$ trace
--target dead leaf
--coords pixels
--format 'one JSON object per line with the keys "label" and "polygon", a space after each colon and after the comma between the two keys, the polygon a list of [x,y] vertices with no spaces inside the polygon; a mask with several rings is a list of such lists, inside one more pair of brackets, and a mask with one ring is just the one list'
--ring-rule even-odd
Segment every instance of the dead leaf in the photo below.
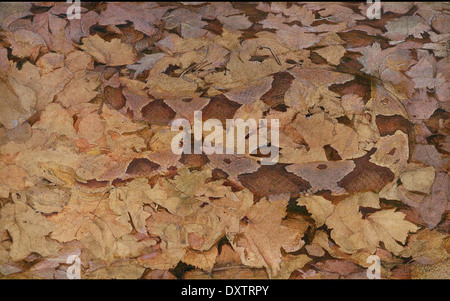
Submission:
{"label": "dead leaf", "polygon": [[94,35],[82,39],[83,44],[79,47],[85,51],[89,54],[97,61],[104,64],[111,66],[116,66],[133,64],[136,59],[136,55],[134,51],[132,46],[123,43],[118,39],[113,39],[109,42],[104,40],[98,35]]}

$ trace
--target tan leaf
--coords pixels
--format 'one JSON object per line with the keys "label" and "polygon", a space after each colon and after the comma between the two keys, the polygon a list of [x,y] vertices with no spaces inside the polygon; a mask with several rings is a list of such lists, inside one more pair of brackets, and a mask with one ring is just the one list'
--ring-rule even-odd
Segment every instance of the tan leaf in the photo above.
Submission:
{"label": "tan leaf", "polygon": [[345,48],[343,46],[339,45],[331,45],[333,46],[329,46],[316,50],[315,52],[327,60],[328,63],[333,65],[337,65],[340,63],[340,59],[343,57],[346,52]]}
{"label": "tan leaf", "polygon": [[291,248],[296,244],[298,249],[301,245],[301,239],[304,233],[301,230],[293,231],[289,228],[281,225],[283,219],[286,213],[287,197],[279,197],[272,200],[263,199],[250,208],[246,215],[248,222],[237,234],[228,234],[229,239],[232,243],[234,249],[240,254],[242,262],[246,265],[253,267],[266,267],[269,274],[273,277],[279,273],[281,261],[281,248]]}
{"label": "tan leaf", "polygon": [[298,199],[297,200],[298,205],[304,205],[311,214],[316,223],[316,227],[321,227],[325,222],[326,219],[332,214],[334,210],[334,206],[331,201],[329,201],[324,198],[320,196],[306,196]]}
{"label": "tan leaf", "polygon": [[400,41],[406,38],[411,35],[417,38],[421,38],[423,32],[430,29],[430,28],[426,23],[424,19],[419,16],[415,15],[416,16],[404,16],[397,19],[393,21],[388,21],[386,25],[387,32],[385,36],[394,41]]}
{"label": "tan leaf", "polygon": [[136,260],[128,260],[126,261],[122,261],[118,262],[106,267],[101,268],[89,273],[87,276],[91,279],[136,279],[140,278],[143,274],[146,269],[140,265]]}
{"label": "tan leaf", "polygon": [[403,172],[398,176],[402,182],[403,186],[407,189],[411,191],[417,191],[422,192],[426,194],[430,194],[432,185],[435,179],[435,171],[434,167],[430,167],[419,168]]}
{"label": "tan leaf", "polygon": [[419,228],[408,221],[404,220],[405,214],[399,212],[395,212],[395,209],[378,211],[370,215],[363,219],[359,206],[372,207],[379,205],[371,201],[367,203],[368,199],[364,198],[359,199],[352,197],[341,202],[336,208],[332,215],[327,219],[326,224],[332,229],[331,236],[336,243],[340,246],[342,251],[350,254],[363,249],[373,253],[380,242],[383,242],[386,249],[395,254],[399,254],[404,247],[397,242],[405,243],[409,232],[416,232]]}
{"label": "tan leaf", "polygon": [[301,254],[297,256],[294,256],[291,255],[283,259],[280,266],[280,273],[275,277],[273,278],[278,279],[289,279],[290,276],[293,271],[303,268],[307,263],[311,261],[311,257],[310,259],[307,255]]}
{"label": "tan leaf", "polygon": [[121,42],[120,39],[113,39],[109,42],[104,40],[98,35],[94,35],[82,39],[83,44],[79,47],[92,56],[96,60],[101,63],[111,66],[116,66],[133,64],[136,59],[136,55],[134,51],[132,46]]}
{"label": "tan leaf", "polygon": [[7,230],[13,241],[10,252],[11,260],[18,261],[23,259],[33,252],[35,252],[45,257],[55,254],[59,248],[59,244],[55,241],[47,238],[46,236],[53,232],[54,226],[51,222],[47,221],[45,217],[36,212],[23,202],[17,202],[13,204],[8,204],[0,211],[0,228],[2,231]]}
{"label": "tan leaf", "polygon": [[[117,240],[123,235],[131,231],[131,225],[129,222],[129,217],[125,215],[117,215],[110,207],[107,201],[80,192],[73,194],[69,203],[62,212],[50,217],[50,220],[55,223],[55,230],[52,232],[51,237],[61,242],[67,242],[75,239],[80,241],[92,251],[97,258],[101,258],[105,260],[110,261],[114,258],[114,254],[117,247]],[[63,221],[70,221],[70,223],[62,222]]]}
{"label": "tan leaf", "polygon": [[447,260],[450,256],[448,252],[448,244],[449,239],[445,235],[441,233],[436,230],[431,230],[425,229],[417,234],[411,235],[410,241],[408,245],[400,254],[403,258],[412,257],[415,261],[425,265],[435,265],[443,261]]}
{"label": "tan leaf", "polygon": [[184,262],[188,264],[209,272],[213,269],[218,252],[217,247],[214,247],[207,251],[202,251],[188,250],[182,260]]}

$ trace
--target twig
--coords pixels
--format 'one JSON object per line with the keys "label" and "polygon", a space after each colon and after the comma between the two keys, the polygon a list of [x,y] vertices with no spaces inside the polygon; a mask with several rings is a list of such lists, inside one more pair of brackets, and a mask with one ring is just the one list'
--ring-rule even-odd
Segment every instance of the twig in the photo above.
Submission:
{"label": "twig", "polygon": [[194,63],[194,64],[183,71],[179,76],[179,77],[183,77],[186,73],[192,71],[190,70],[196,69],[194,68],[200,64]]}
{"label": "twig", "polygon": [[277,64],[281,66],[282,65],[281,62],[277,56],[270,47],[264,46],[260,46],[260,49],[269,49],[274,58],[277,63]]}

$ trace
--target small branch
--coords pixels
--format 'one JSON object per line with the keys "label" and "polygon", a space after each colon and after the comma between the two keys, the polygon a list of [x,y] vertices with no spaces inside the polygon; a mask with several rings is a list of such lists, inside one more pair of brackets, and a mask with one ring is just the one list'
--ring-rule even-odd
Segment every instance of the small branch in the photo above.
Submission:
{"label": "small branch", "polygon": [[281,66],[282,65],[281,62],[277,56],[270,47],[264,46],[260,46],[260,49],[269,49],[274,58],[277,63],[277,64]]}

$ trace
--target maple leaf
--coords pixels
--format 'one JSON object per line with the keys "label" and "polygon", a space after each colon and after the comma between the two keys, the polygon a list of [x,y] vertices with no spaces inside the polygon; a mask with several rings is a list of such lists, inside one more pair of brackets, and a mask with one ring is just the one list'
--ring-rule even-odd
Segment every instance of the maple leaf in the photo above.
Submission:
{"label": "maple leaf", "polygon": [[441,74],[435,74],[436,67],[435,62],[431,62],[424,57],[419,60],[419,62],[412,67],[406,74],[411,77],[412,77],[415,84],[416,89],[424,88],[428,88],[432,89],[444,83],[445,81]]}
{"label": "maple leaf", "polygon": [[[302,135],[306,142],[311,147],[323,147],[326,145],[330,145],[337,150],[342,159],[350,159],[364,154],[359,150],[358,145],[357,133],[349,127],[341,124],[334,124],[330,121],[327,120],[325,113],[320,114],[315,114],[309,118],[299,115],[296,118],[293,122],[293,127]],[[338,139],[335,137],[341,137]]]}
{"label": "maple leaf", "polygon": [[85,51],[92,56],[96,60],[101,63],[111,66],[116,66],[133,64],[135,62],[136,56],[135,52],[132,46],[121,42],[120,39],[113,39],[109,42],[104,40],[98,35],[94,35],[82,39],[83,44],[79,47]]}
{"label": "maple leaf", "polygon": [[433,51],[437,58],[438,57],[446,57],[448,53],[448,50],[446,45],[448,40],[450,36],[450,34],[437,34],[433,32],[429,32],[432,43],[426,43],[421,46],[425,49],[429,49]]}
{"label": "maple leaf", "polygon": [[285,10],[283,13],[290,17],[286,20],[289,22],[298,21],[300,21],[303,26],[309,26],[315,21],[315,17],[313,12],[308,9],[306,5],[300,6],[295,5],[290,8]]}
{"label": "maple leaf", "polygon": [[331,201],[329,201],[324,198],[320,196],[305,196],[297,199],[297,204],[306,206],[307,210],[311,213],[312,217],[315,221],[318,228],[324,225],[326,219],[332,214],[334,210],[334,206]]}
{"label": "maple leaf", "polygon": [[266,267],[268,271],[269,275],[275,276],[279,273],[281,261],[281,248],[292,252],[299,249],[302,244],[302,239],[306,226],[302,229],[293,229],[283,225],[282,221],[286,213],[286,207],[288,200],[286,197],[279,197],[272,200],[262,199],[248,210],[246,214],[246,225],[242,227],[238,233],[227,235],[234,248],[240,255],[242,262],[246,265],[254,267]]}
{"label": "maple leaf", "polygon": [[[202,172],[184,173],[177,179],[170,182],[163,180],[162,189],[157,185],[151,190],[150,199],[160,205],[168,209],[171,213],[160,211],[152,212],[151,216],[147,221],[147,227],[149,232],[161,237],[166,244],[168,249],[179,249],[188,246],[196,250],[202,251],[209,250],[213,245],[226,231],[237,231],[238,223],[245,211],[251,204],[251,193],[247,192],[232,193],[230,188],[221,186],[223,181],[216,181],[208,183],[204,189],[198,189],[204,180],[210,176],[210,171]],[[214,197],[214,202],[209,198]]]}
{"label": "maple leaf", "polygon": [[106,9],[100,14],[99,23],[101,25],[115,25],[126,24],[127,20],[133,22],[135,28],[149,36],[151,36],[157,33],[155,26],[159,24],[163,15],[172,7],[168,6],[160,7],[155,3],[133,3],[133,5],[122,3],[108,3]]}
{"label": "maple leaf", "polygon": [[320,39],[318,36],[312,33],[309,33],[302,28],[295,25],[287,29],[287,28],[278,30],[278,33],[280,40],[293,50],[297,50],[307,48],[312,46],[317,43]]}
{"label": "maple leaf", "polygon": [[201,28],[208,24],[200,19],[203,17],[199,14],[183,8],[180,8],[173,11],[167,16],[166,20],[165,27],[169,29],[179,29],[182,37],[187,38],[198,38],[206,34],[207,30]]}
{"label": "maple leaf", "polygon": [[347,199],[338,204],[332,214],[327,218],[326,223],[328,227],[332,228],[331,236],[335,242],[339,245],[341,250],[346,253],[354,253],[360,250],[365,249],[370,252],[374,252],[379,243],[383,241],[385,248],[395,254],[399,254],[403,248],[398,242],[405,243],[409,232],[414,232],[419,229],[416,225],[404,220],[405,214],[398,212],[394,209],[378,211],[364,218],[359,210],[359,206],[375,208],[379,208],[378,196],[363,194]]}
{"label": "maple leaf", "polygon": [[346,22],[348,27],[353,26],[357,20],[361,20],[365,18],[362,15],[354,13],[352,9],[338,4],[325,5],[321,3],[317,4],[313,3],[307,4],[308,8],[313,8],[317,9],[320,8],[325,8],[318,11],[321,17],[329,16],[328,19],[332,22]]}
{"label": "maple leaf", "polygon": [[406,38],[411,35],[416,38],[421,38],[423,32],[429,30],[430,28],[429,26],[422,17],[415,15],[417,16],[404,16],[397,19],[393,21],[388,21],[385,27],[387,30],[385,36],[392,40],[394,42],[402,41]]}
{"label": "maple leaf", "polygon": [[233,16],[228,16],[226,17],[222,16],[218,16],[218,20],[222,22],[226,27],[237,30],[241,30],[246,29],[253,25],[253,23],[249,21],[247,17],[244,15],[231,15]]}

